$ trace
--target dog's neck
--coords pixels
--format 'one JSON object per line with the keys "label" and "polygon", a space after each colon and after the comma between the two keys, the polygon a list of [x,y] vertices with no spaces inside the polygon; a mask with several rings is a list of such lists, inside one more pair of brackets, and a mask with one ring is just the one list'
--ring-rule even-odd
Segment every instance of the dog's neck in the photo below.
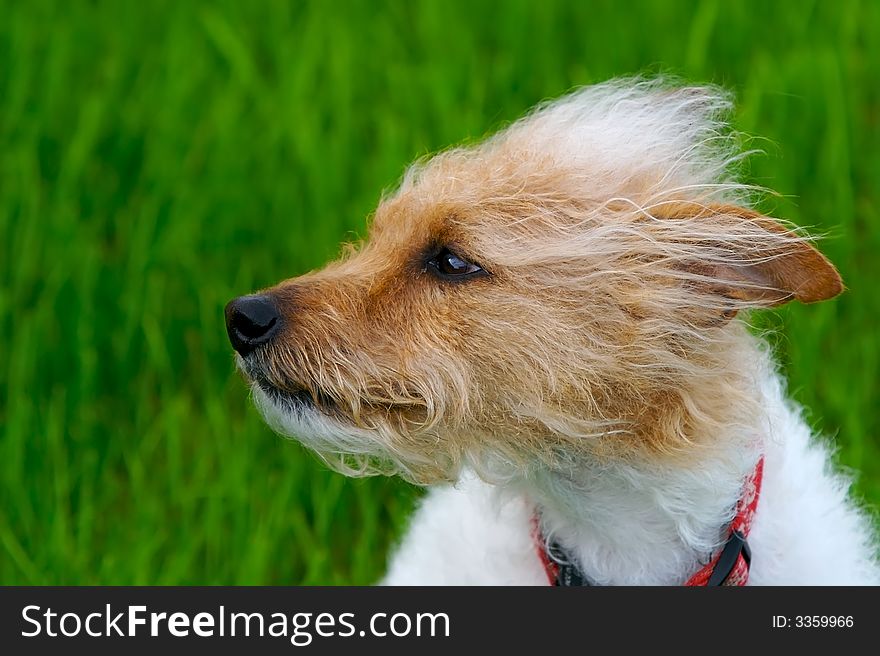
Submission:
{"label": "dog's neck", "polygon": [[720,458],[700,463],[689,469],[663,468],[652,470],[631,466],[606,467],[599,470],[586,467],[570,476],[555,472],[543,472],[526,485],[526,496],[534,503],[544,537],[557,541],[591,582],[599,585],[682,584],[716,553],[726,536],[725,530],[731,519],[745,479],[754,468],[758,458],[758,450],[749,450],[728,459]]}
{"label": "dog's neck", "polygon": [[767,402],[761,391],[761,378],[775,377],[769,357],[757,349],[753,383],[740,390],[744,406],[730,409],[741,416],[720,429],[720,434],[691,436],[696,444],[710,445],[683,459],[637,458],[599,463],[588,458],[565,472],[538,468],[520,481],[519,491],[534,504],[544,537],[560,545],[593,585],[680,585],[707,563],[722,545],[745,479],[754,470],[769,428],[766,415],[753,409]]}

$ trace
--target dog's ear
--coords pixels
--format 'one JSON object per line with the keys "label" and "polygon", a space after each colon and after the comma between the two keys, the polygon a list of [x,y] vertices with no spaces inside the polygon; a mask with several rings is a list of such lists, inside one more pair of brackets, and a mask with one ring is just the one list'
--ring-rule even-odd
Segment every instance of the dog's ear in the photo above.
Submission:
{"label": "dog's ear", "polygon": [[835,267],[804,237],[790,230],[777,221],[746,208],[725,204],[674,203],[658,208],[653,214],[657,219],[684,222],[694,226],[704,225],[706,229],[697,231],[699,238],[693,244],[696,255],[693,259],[685,258],[678,266],[694,276],[688,281],[715,295],[728,299],[729,307],[724,313],[726,319],[732,317],[738,309],[749,307],[772,307],[794,300],[811,303],[833,298],[843,291],[843,283]]}

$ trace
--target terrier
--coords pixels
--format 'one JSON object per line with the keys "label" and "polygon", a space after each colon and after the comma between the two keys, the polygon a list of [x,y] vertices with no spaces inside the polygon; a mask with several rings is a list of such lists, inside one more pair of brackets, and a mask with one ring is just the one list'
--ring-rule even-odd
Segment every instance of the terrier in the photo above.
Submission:
{"label": "terrier", "polygon": [[385,584],[696,585],[789,584],[878,584],[880,576],[870,518],[849,498],[849,481],[833,470],[830,446],[813,436],[798,407],[786,398],[784,384],[766,344],[746,327],[745,312],[797,300],[806,304],[833,298],[844,289],[838,272],[802,232],[749,208],[756,190],[737,181],[736,170],[746,154],[725,121],[731,102],[718,88],[675,88],[664,82],[627,79],[584,88],[538,108],[482,143],[453,148],[410,167],[396,191],[379,202],[367,241],[325,268],[232,301],[226,308],[227,331],[256,403],[271,426],[309,446],[345,475],[394,474],[431,487],[391,561]]}

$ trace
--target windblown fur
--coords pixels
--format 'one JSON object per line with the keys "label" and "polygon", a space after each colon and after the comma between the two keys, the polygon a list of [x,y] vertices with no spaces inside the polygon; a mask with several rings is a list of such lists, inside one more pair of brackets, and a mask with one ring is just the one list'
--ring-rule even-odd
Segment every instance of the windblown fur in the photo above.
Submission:
{"label": "windblown fur", "polygon": [[[755,190],[736,181],[743,141],[724,122],[731,101],[716,88],[673,88],[661,81],[621,80],[582,89],[537,109],[486,141],[449,150],[410,167],[398,189],[383,199],[374,215],[368,239],[322,270],[283,283],[270,290],[286,317],[284,333],[240,363],[253,382],[255,399],[272,426],[312,447],[329,463],[347,474],[396,473],[418,483],[456,482],[466,471],[546,506],[545,520],[574,543],[584,542],[583,530],[595,530],[603,503],[580,509],[585,487],[613,496],[639,487],[649,497],[663,494],[662,480],[675,487],[656,522],[645,506],[644,531],[669,531],[671,572],[633,579],[638,582],[669,582],[718,546],[720,523],[730,511],[740,482],[763,447],[770,424],[766,389],[777,376],[763,345],[741,322],[744,312],[797,299],[808,303],[829,298],[843,290],[838,273],[802,233],[749,209]],[[443,246],[487,272],[466,280],[438,280],[425,265],[430,254]],[[708,500],[687,501],[682,492],[696,489],[680,481],[702,466],[715,473],[721,493]],[[611,516],[602,524],[608,553],[631,538],[632,522],[620,522],[620,532],[610,531]],[[670,513],[686,517],[689,502],[704,506],[700,520],[668,522]],[[858,537],[864,563],[873,562],[867,528]],[[842,493],[836,501],[859,526],[867,526]],[[307,407],[290,399],[305,392],[313,402]],[[604,509],[617,512],[627,504],[608,503]]]}

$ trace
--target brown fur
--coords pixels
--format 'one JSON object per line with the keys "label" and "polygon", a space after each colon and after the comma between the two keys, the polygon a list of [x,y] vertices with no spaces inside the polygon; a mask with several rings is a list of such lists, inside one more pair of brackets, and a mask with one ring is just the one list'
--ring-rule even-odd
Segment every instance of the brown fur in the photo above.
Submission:
{"label": "brown fur", "polygon": [[[748,208],[733,204],[710,185],[676,186],[663,166],[646,167],[635,175],[604,168],[600,160],[589,170],[539,146],[549,108],[483,144],[445,152],[410,171],[398,191],[378,205],[367,241],[324,269],[280,284],[269,291],[281,307],[285,328],[280,336],[258,354],[261,369],[272,386],[290,391],[307,390],[327,416],[340,425],[367,430],[373,444],[363,450],[375,468],[392,469],[422,483],[456,478],[460,465],[522,467],[535,460],[558,469],[574,458],[679,457],[735,418],[729,408],[746,403],[750,384],[737,364],[754,346],[743,323],[731,319],[739,310],[775,305],[793,298],[810,302],[836,295],[843,288],[836,270],[805,238]],[[457,281],[437,279],[425,262],[440,245],[484,268],[488,275]],[[327,447],[319,449],[327,459],[366,469]]]}

